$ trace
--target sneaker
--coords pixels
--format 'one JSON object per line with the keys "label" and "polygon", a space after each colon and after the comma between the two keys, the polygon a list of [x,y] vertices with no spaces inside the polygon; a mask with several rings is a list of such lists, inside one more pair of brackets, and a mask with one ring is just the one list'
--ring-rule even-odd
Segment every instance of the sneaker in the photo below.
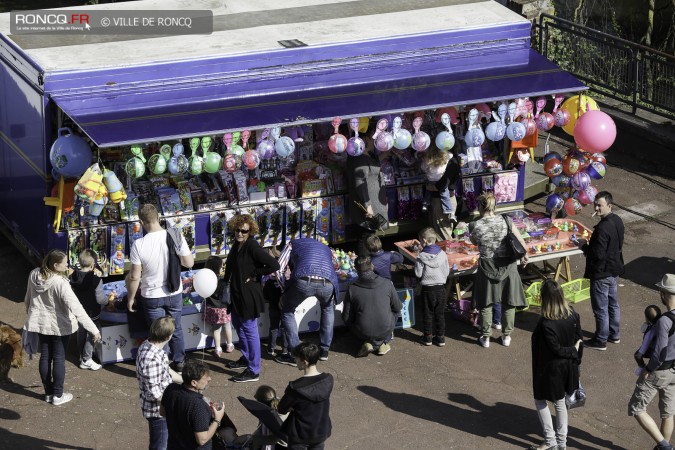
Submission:
{"label": "sneaker", "polygon": [[424,335],[421,340],[422,345],[428,346],[432,345],[432,339],[431,335]]}
{"label": "sneaker", "polygon": [[620,339],[612,339],[610,338],[606,341],[611,343],[614,344],[619,344],[621,342]]}
{"label": "sneaker", "polygon": [[73,394],[64,392],[60,397],[54,396],[53,395],[52,404],[55,406],[59,406],[68,402],[72,400],[73,398]]}
{"label": "sneaker", "polygon": [[53,401],[53,395],[45,395],[45,401],[48,403],[52,403]]}
{"label": "sneaker", "polygon": [[606,343],[601,342],[595,338],[593,338],[583,342],[584,347],[586,347],[592,349],[601,351],[605,351],[606,349]]}
{"label": "sneaker", "polygon": [[222,356],[222,349],[220,347],[216,347],[215,349],[214,347],[214,354],[217,358],[221,358]]}
{"label": "sneaker", "polygon": [[458,222],[458,221],[454,214],[448,214],[448,222],[450,222],[452,226],[455,226]]}
{"label": "sneaker", "polygon": [[231,378],[233,382],[241,383],[248,382],[254,382],[259,380],[259,374],[257,374],[253,373],[250,369],[246,368],[242,373],[238,375]]}
{"label": "sneaker", "polygon": [[98,370],[102,368],[102,365],[97,363],[92,359],[90,359],[86,361],[82,361],[79,366],[82,369],[88,369],[94,371]]}
{"label": "sneaker", "polygon": [[387,343],[383,343],[379,348],[376,353],[380,356],[382,356],[386,354],[390,351],[391,351],[391,346]]}
{"label": "sneaker", "polygon": [[248,361],[243,357],[242,357],[237,360],[226,363],[226,368],[233,369],[244,369],[248,367]]}
{"label": "sneaker", "polygon": [[443,336],[436,336],[432,339],[432,343],[437,346],[442,347],[446,345],[445,342],[445,337]]}
{"label": "sneaker", "polygon": [[666,446],[660,445],[662,444],[657,444],[654,448],[654,450],[673,450],[673,446],[670,444],[669,444]]}
{"label": "sneaker", "polygon": [[170,364],[170,368],[174,370],[176,373],[181,374],[184,366],[184,362],[178,362],[174,361]]}
{"label": "sneaker", "polygon": [[490,338],[486,336],[480,336],[478,340],[478,342],[481,346],[485,348],[489,348],[490,344]]}
{"label": "sneaker", "polygon": [[227,344],[226,345],[226,353],[231,353],[233,352],[235,348],[233,343],[229,343]]}
{"label": "sneaker", "polygon": [[329,351],[328,349],[322,349],[321,351],[320,358],[318,358],[322,361],[328,361]]}
{"label": "sneaker", "polygon": [[294,357],[288,353],[283,353],[282,355],[276,356],[275,361],[282,364],[288,365],[293,367],[297,367],[297,365],[296,361]]}
{"label": "sneaker", "polygon": [[368,342],[364,342],[361,347],[358,353],[357,354],[358,357],[364,357],[368,355],[369,353],[373,352],[374,349],[372,344]]}
{"label": "sneaker", "polygon": [[428,206],[423,204],[422,207],[422,212],[425,213],[428,211]]}
{"label": "sneaker", "polygon": [[509,336],[503,336],[501,337],[502,345],[506,347],[510,346],[511,342],[511,337]]}
{"label": "sneaker", "polygon": [[268,355],[272,356],[276,356],[276,354],[275,347],[270,345],[269,345],[267,346],[266,347],[266,351]]}
{"label": "sneaker", "polygon": [[502,329],[502,325],[499,323],[493,323],[491,326],[492,328],[496,330],[500,330]]}

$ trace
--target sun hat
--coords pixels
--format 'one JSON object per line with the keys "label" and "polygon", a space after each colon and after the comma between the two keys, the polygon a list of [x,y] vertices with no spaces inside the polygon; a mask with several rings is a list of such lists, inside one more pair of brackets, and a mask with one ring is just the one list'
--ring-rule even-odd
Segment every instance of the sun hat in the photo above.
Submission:
{"label": "sun hat", "polygon": [[665,274],[660,282],[656,284],[656,287],[661,290],[670,294],[675,294],[675,274]]}

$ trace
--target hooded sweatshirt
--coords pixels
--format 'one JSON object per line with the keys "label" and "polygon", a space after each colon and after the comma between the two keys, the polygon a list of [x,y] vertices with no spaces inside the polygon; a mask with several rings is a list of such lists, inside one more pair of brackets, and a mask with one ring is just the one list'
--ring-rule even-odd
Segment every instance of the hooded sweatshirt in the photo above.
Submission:
{"label": "hooded sweatshirt", "polygon": [[419,279],[422,286],[443,285],[445,284],[449,275],[449,265],[446,253],[437,245],[434,244],[425,246],[419,254],[415,262],[415,276]]}
{"label": "hooded sweatshirt", "polygon": [[70,281],[73,291],[89,316],[93,321],[99,318],[102,305],[107,303],[107,299],[104,292],[101,278],[95,275],[93,271],[74,270],[70,277]]}
{"label": "hooded sweatshirt", "polygon": [[282,431],[287,435],[289,444],[317,444],[323,442],[331,435],[332,425],[329,415],[330,403],[330,396],[334,382],[332,375],[328,373],[322,373],[316,376],[302,377],[289,383],[278,406],[278,412],[283,415],[289,413],[282,427]]}
{"label": "hooded sweatshirt", "polygon": [[100,332],[89,317],[71,288],[69,280],[61,275],[53,275],[45,280],[40,274],[40,269],[36,268],[30,273],[25,300],[27,319],[25,327],[27,331],[52,336],[64,336],[72,334],[78,330],[78,322],[82,324],[87,331],[95,335]]}
{"label": "hooded sweatshirt", "polygon": [[352,328],[360,335],[370,341],[380,341],[390,336],[394,328],[395,322],[393,314],[401,311],[402,305],[398,295],[391,281],[377,275],[373,272],[367,272],[360,275],[358,280],[349,285],[344,302],[342,316],[345,323]]}

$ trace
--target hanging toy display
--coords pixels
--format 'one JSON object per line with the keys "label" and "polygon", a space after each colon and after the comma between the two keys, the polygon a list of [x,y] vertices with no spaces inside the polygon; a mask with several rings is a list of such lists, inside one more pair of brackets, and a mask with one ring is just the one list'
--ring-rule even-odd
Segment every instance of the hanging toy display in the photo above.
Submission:
{"label": "hanging toy display", "polygon": [[215,173],[219,170],[221,166],[221,162],[222,158],[218,153],[214,151],[209,151],[213,146],[213,141],[212,137],[208,136],[204,136],[201,140],[201,146],[203,154],[203,164],[204,170],[208,173]]}
{"label": "hanging toy display", "polygon": [[68,178],[75,178],[79,177],[85,172],[92,162],[92,151],[88,143],[83,139],[72,132],[70,128],[64,127],[57,131],[58,138],[53,143],[50,150],[50,161],[54,169],[61,175]]}
{"label": "hanging toy display", "polygon": [[388,127],[389,123],[388,119],[385,117],[381,117],[378,121],[376,125],[376,130],[373,135],[374,145],[377,150],[381,152],[385,152],[390,150],[393,146],[393,137],[386,131]]}
{"label": "hanging toy display", "polygon": [[527,117],[522,117],[524,118],[520,119],[520,123],[525,127],[525,136],[531,136],[537,133],[537,124],[533,118],[528,113]]}
{"label": "hanging toy display", "polygon": [[127,195],[122,184],[119,180],[117,176],[113,171],[109,170],[104,170],[103,177],[103,182],[108,192],[109,198],[113,203],[119,203],[126,199]]}
{"label": "hanging toy display", "polygon": [[339,127],[342,121],[341,117],[335,117],[331,123],[334,129],[334,134],[329,137],[328,142],[328,146],[331,152],[338,154],[342,153],[346,150],[348,141],[346,137],[339,133]]}
{"label": "hanging toy display", "polygon": [[274,140],[270,133],[271,129],[264,129],[261,134],[261,138],[258,143],[257,147],[257,151],[259,155],[262,160],[267,160],[272,158],[275,153]]}
{"label": "hanging toy display", "polygon": [[417,114],[413,121],[413,128],[415,132],[412,138],[412,147],[415,151],[419,152],[423,152],[427,150],[431,143],[431,139],[429,135],[425,132],[420,130],[423,123],[423,117]]}
{"label": "hanging toy display", "polygon": [[150,172],[156,175],[162,174],[166,171],[167,167],[167,162],[165,158],[161,154],[157,153],[157,154],[152,155],[148,158],[147,165]]}
{"label": "hanging toy display", "polygon": [[526,127],[521,123],[516,121],[511,123],[507,126],[506,133],[507,137],[512,141],[519,141],[523,139],[526,135]]}
{"label": "hanging toy display", "polygon": [[441,131],[435,138],[435,144],[440,150],[449,151],[453,148],[455,144],[455,140],[453,132],[451,126],[451,116],[447,113],[443,113],[441,116],[441,123],[446,129],[445,131]]}
{"label": "hanging toy display", "polygon": [[348,140],[346,152],[351,156],[358,156],[364,153],[365,147],[365,143],[359,136],[359,128],[360,124],[358,118],[352,118],[349,122],[349,128],[353,131],[355,135]]}
{"label": "hanging toy display", "polygon": [[141,177],[145,174],[145,166],[146,160],[143,154],[141,145],[136,144],[131,146],[130,151],[133,155],[132,158],[127,161],[125,165],[125,171],[129,177],[133,179],[137,179]]}
{"label": "hanging toy display", "polygon": [[200,138],[196,137],[190,139],[189,143],[191,151],[191,155],[188,161],[188,170],[191,175],[200,175],[203,171],[203,158],[198,154],[198,150],[200,146]]}
{"label": "hanging toy display", "polygon": [[[254,170],[259,166],[260,162],[260,158],[258,152],[254,150],[247,150],[244,154],[242,158],[244,164],[248,170]],[[233,172],[236,168],[236,161],[233,155],[227,155],[224,162],[225,170],[229,172]]]}
{"label": "hanging toy display", "polygon": [[397,114],[393,119],[392,128],[392,133],[394,141],[394,145],[395,149],[404,150],[411,146],[412,140],[412,136],[410,132],[402,127],[402,118]]}
{"label": "hanging toy display", "polygon": [[184,148],[183,144],[179,142],[174,145],[172,149],[172,155],[168,163],[168,168],[169,172],[173,175],[184,174],[188,169],[188,159],[184,155]]}
{"label": "hanging toy display", "polygon": [[287,136],[281,136],[276,142],[274,147],[277,155],[281,158],[286,158],[295,151],[295,141],[291,137]]}

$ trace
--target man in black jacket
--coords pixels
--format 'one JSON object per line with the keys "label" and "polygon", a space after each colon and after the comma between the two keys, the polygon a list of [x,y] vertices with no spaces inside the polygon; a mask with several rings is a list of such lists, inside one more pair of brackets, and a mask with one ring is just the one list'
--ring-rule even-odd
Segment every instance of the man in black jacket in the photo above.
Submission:
{"label": "man in black jacket", "polygon": [[345,323],[358,338],[364,341],[358,353],[359,358],[367,355],[375,350],[378,355],[384,355],[391,350],[390,343],[397,316],[403,306],[391,281],[375,274],[373,265],[370,257],[359,257],[356,262],[356,268],[359,275],[359,279],[349,286],[344,302],[344,307],[342,316]]}
{"label": "man in black jacket", "polygon": [[580,247],[587,259],[584,277],[589,278],[591,283],[590,287],[591,301],[596,323],[595,337],[584,342],[584,346],[592,349],[605,351],[607,341],[616,344],[620,343],[620,308],[618,300],[617,283],[617,277],[624,273],[624,265],[622,251],[624,236],[624,225],[621,219],[612,212],[613,199],[611,194],[606,191],[600,191],[594,199],[594,215],[598,215],[602,219],[596,226],[589,242],[579,241]]}

